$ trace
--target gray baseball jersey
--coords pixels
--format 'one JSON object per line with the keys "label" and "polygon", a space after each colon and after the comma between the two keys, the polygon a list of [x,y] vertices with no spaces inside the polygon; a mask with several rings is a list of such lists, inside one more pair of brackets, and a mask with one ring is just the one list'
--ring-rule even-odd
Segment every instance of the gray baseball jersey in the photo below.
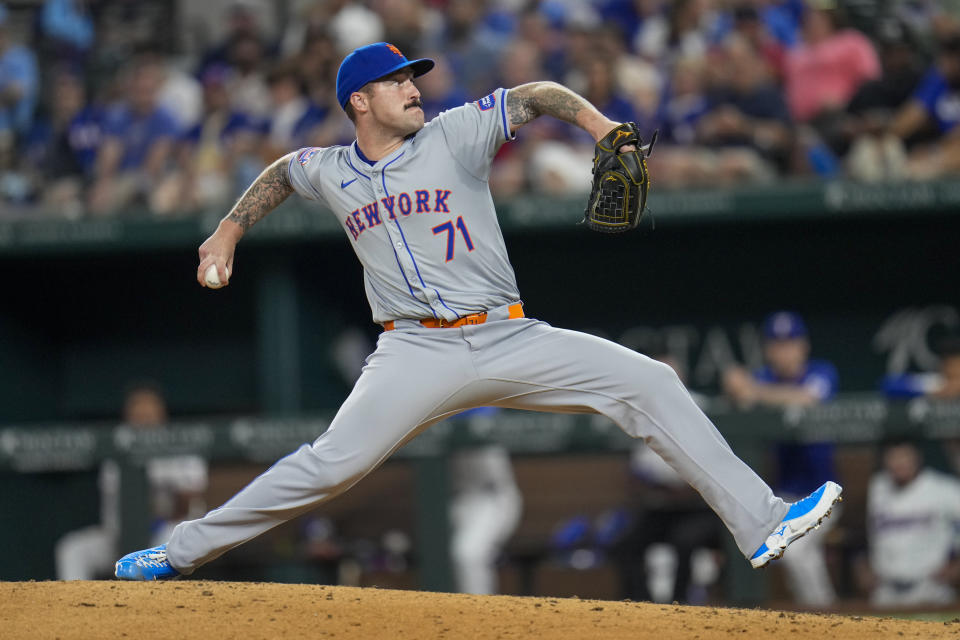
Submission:
{"label": "gray baseball jersey", "polygon": [[365,288],[375,323],[398,319],[433,317],[451,321],[470,314],[519,300],[519,294],[487,183],[491,161],[502,143],[511,138],[505,111],[506,89],[499,89],[487,97],[440,114],[388,156],[369,166],[355,145],[302,149],[289,160],[291,183],[301,196],[324,203],[338,218],[364,268]]}
{"label": "gray baseball jersey", "polygon": [[[342,493],[387,459],[392,452],[434,423],[473,407],[488,406],[542,411],[599,413],[607,416],[633,437],[641,438],[703,496],[729,528],[745,556],[753,555],[789,509],[733,451],[692,399],[671,368],[615,343],[582,333],[561,329],[512,313],[519,296],[487,183],[491,161],[500,144],[511,137],[504,105],[508,91],[500,89],[485,98],[441,114],[389,156],[369,166],[356,146],[300,150],[289,163],[292,182],[299,193],[323,203],[337,216],[364,267],[366,288],[374,319],[393,328],[381,334],[354,387],[324,435],[282,459],[218,509],[176,528],[166,548],[170,565],[186,574],[235,546]],[[477,311],[487,311],[483,324],[428,329],[419,320],[439,317],[449,321]]]}

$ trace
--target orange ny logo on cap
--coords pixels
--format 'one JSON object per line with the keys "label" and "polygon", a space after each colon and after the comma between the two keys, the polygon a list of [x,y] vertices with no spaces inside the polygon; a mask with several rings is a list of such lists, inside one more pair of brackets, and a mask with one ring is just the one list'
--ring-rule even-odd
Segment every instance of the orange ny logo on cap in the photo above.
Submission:
{"label": "orange ny logo on cap", "polygon": [[404,57],[402,53],[395,45],[391,44],[387,43],[389,44],[386,44],[387,48],[393,53],[400,57]]}

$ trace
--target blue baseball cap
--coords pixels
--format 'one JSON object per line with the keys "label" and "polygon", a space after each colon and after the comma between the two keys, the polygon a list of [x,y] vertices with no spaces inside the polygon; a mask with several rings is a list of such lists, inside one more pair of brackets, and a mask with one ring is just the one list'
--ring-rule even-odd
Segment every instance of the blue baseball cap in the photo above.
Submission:
{"label": "blue baseball cap", "polygon": [[416,78],[433,69],[435,62],[431,59],[408,60],[398,48],[386,42],[378,42],[358,48],[344,58],[338,70],[337,79],[337,98],[341,107],[345,109],[351,95],[370,82],[404,68],[411,67]]}
{"label": "blue baseball cap", "polygon": [[763,324],[763,337],[769,340],[782,340],[808,337],[808,333],[806,325],[801,316],[797,313],[789,311],[779,311],[768,315]]}

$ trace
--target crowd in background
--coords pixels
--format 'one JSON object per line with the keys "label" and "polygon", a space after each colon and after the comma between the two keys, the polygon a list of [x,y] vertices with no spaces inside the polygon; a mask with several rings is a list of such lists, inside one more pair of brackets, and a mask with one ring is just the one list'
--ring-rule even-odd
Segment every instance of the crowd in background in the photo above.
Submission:
{"label": "crowd in background", "polygon": [[[929,179],[960,169],[960,143],[954,127],[960,119],[960,12],[957,2],[833,0],[291,0],[212,0],[199,6],[180,0],[34,0],[0,4],[0,200],[4,217],[92,217],[144,213],[169,217],[226,206],[275,157],[301,147],[350,143],[353,129],[335,100],[335,74],[344,53],[371,41],[390,40],[409,57],[432,56],[438,67],[418,81],[427,117],[485,95],[498,86],[509,87],[535,80],[556,80],[581,93],[614,120],[638,122],[642,131],[661,130],[652,176],[659,187],[769,183],[785,176],[846,177],[862,180]],[[592,139],[574,127],[545,119],[525,128],[518,143],[504,146],[495,163],[490,184],[499,198],[530,191],[561,195],[588,191]]]}

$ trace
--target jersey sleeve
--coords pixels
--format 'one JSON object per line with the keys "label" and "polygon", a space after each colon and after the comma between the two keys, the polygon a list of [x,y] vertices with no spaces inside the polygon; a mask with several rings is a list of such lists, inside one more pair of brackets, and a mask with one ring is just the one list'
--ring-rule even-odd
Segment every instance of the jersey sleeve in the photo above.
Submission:
{"label": "jersey sleeve", "polygon": [[486,180],[489,176],[492,159],[501,145],[506,141],[514,139],[510,131],[506,108],[507,89],[500,88],[481,99],[441,113],[437,118],[451,153],[468,172],[478,178]]}
{"label": "jersey sleeve", "polygon": [[313,200],[326,204],[321,188],[321,178],[324,170],[324,166],[332,151],[330,148],[312,147],[305,147],[290,155],[288,169],[291,185],[298,194],[306,199]]}

